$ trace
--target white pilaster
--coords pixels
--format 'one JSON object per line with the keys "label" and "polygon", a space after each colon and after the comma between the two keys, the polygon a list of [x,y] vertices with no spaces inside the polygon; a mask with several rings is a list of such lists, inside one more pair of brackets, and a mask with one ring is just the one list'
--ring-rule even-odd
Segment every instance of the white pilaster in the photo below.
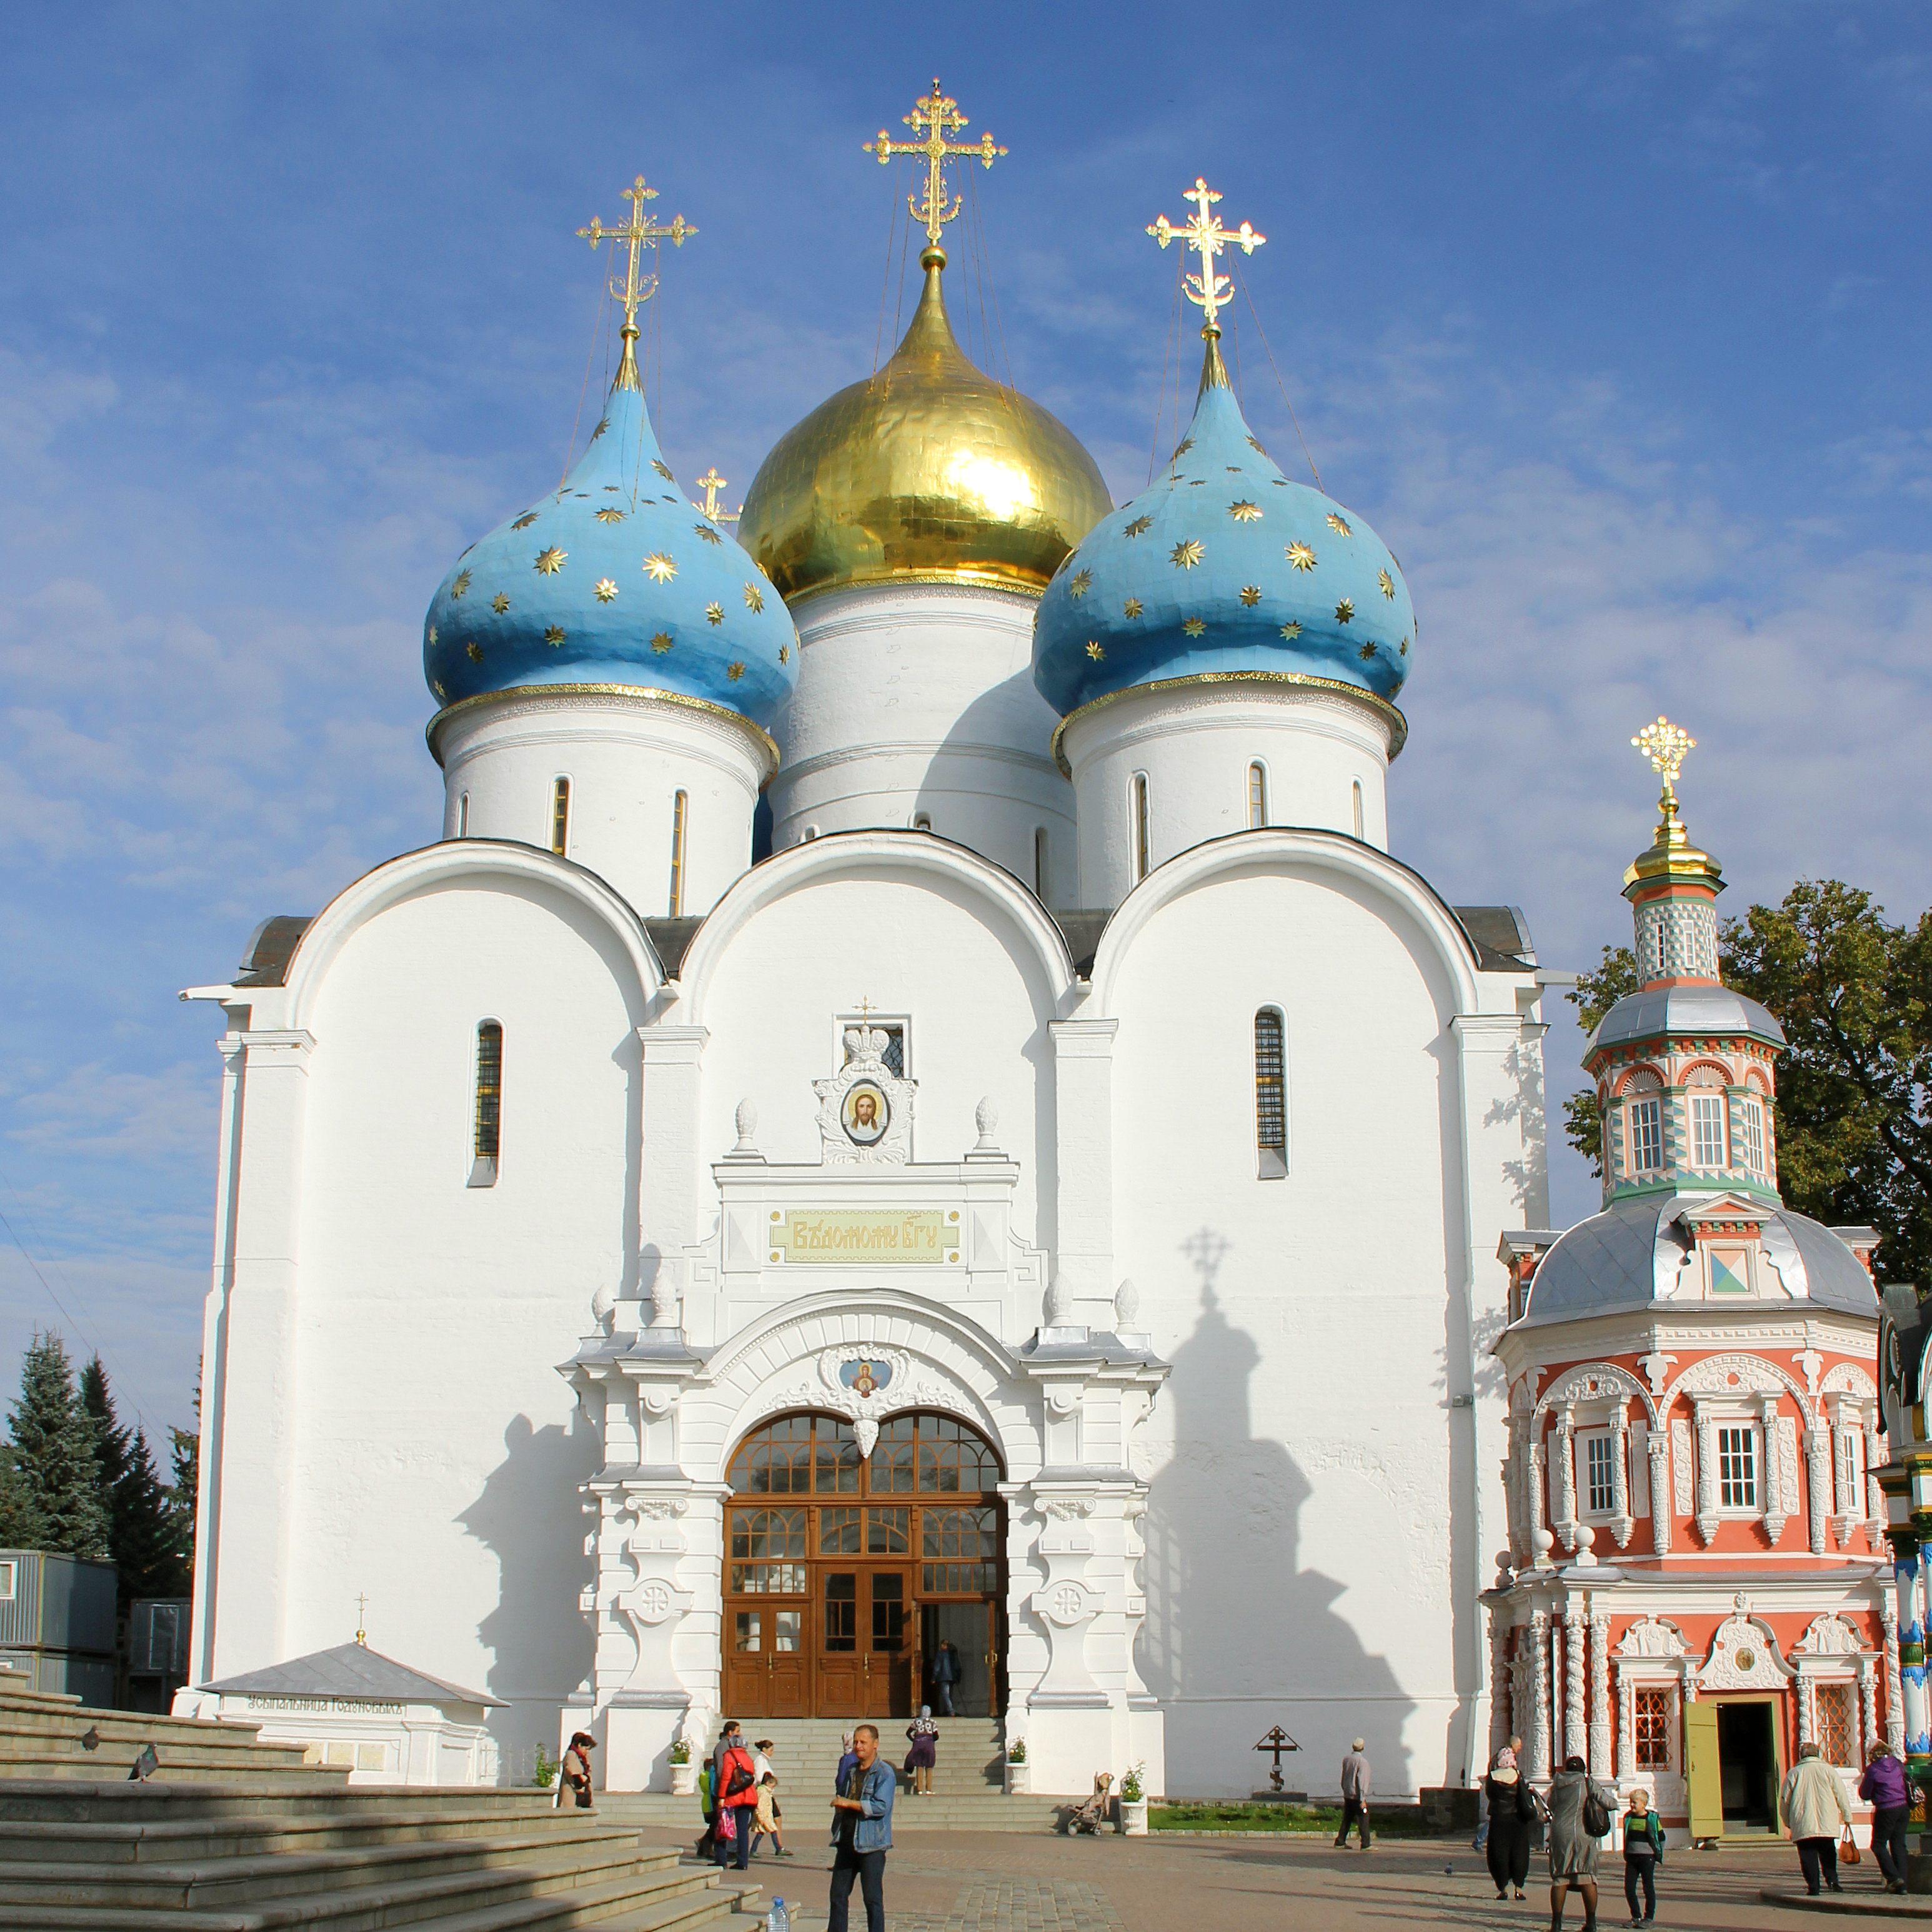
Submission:
{"label": "white pilaster", "polygon": [[1590,1698],[1588,1763],[1592,1775],[1602,1779],[1610,1775],[1612,1742],[1609,1695],[1608,1637],[1610,1623],[1608,1615],[1593,1610],[1588,1619]]}
{"label": "white pilaster", "polygon": [[1058,1021],[1048,1026],[1054,1054],[1056,1126],[1058,1150],[1054,1262],[1056,1275],[1076,1300],[1112,1300],[1117,1285],[1112,1278],[1113,1136],[1112,1097],[1112,1055],[1117,1019]]}
{"label": "white pilaster", "polygon": [[1671,1550],[1674,1506],[1672,1496],[1670,1460],[1670,1444],[1667,1421],[1651,1432],[1646,1443],[1650,1464],[1650,1513],[1654,1551],[1658,1556],[1667,1556]]}

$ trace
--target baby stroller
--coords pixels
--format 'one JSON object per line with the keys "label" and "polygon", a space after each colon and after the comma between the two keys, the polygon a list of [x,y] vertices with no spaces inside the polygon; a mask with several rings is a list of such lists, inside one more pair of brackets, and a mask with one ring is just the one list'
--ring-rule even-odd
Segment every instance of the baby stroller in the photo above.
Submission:
{"label": "baby stroller", "polygon": [[1108,1820],[1111,1806],[1112,1773],[1096,1774],[1093,1796],[1080,1806],[1069,1822],[1069,1832],[1096,1834]]}

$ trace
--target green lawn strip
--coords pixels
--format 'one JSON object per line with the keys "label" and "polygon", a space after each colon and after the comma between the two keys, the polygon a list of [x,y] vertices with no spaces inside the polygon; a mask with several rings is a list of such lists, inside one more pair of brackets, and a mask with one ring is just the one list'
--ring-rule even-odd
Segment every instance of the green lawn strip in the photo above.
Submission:
{"label": "green lawn strip", "polygon": [[[1180,1804],[1150,1807],[1149,1826],[1153,1831],[1242,1831],[1310,1834],[1324,1832],[1333,1837],[1340,1828],[1342,1815],[1339,1807],[1296,1808],[1285,1805],[1230,1804],[1220,1805]],[[1423,1838],[1436,1835],[1421,1820],[1402,1816],[1379,1819],[1371,1814],[1371,1833],[1376,1837]]]}

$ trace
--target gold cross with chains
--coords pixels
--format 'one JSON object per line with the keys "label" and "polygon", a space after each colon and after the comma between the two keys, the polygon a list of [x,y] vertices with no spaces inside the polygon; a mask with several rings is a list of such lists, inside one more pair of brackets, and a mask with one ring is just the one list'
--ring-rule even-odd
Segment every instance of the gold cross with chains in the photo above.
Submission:
{"label": "gold cross with chains", "polygon": [[1654,723],[1646,724],[1630,742],[1649,762],[1653,770],[1664,776],[1664,790],[1659,803],[1667,823],[1674,818],[1677,802],[1674,787],[1685,757],[1698,742],[1684,729],[1660,714]]}
{"label": "gold cross with chains", "polygon": [[693,505],[714,523],[727,524],[738,521],[739,512],[722,510],[718,506],[718,494],[728,486],[728,480],[718,475],[714,464],[705,476],[697,479],[697,486],[705,492],[704,502]]}
{"label": "gold cross with chains", "polygon": [[1245,220],[1237,231],[1227,230],[1211,208],[1222,196],[1208,188],[1204,178],[1198,177],[1194,188],[1183,198],[1196,203],[1197,212],[1183,227],[1173,225],[1162,213],[1146,230],[1164,250],[1174,239],[1200,254],[1201,272],[1185,278],[1187,297],[1204,310],[1204,336],[1218,335],[1216,311],[1232,298],[1232,280],[1216,273],[1214,261],[1224,247],[1232,243],[1249,255],[1266,240]]}
{"label": "gold cross with chains", "polygon": [[949,209],[944,164],[949,157],[976,157],[989,170],[996,158],[1006,156],[1007,148],[996,145],[988,130],[975,143],[949,142],[945,136],[964,128],[968,118],[958,112],[956,100],[943,94],[938,78],[934,78],[932,95],[917,100],[911,113],[904,117],[904,124],[926,137],[918,141],[894,142],[883,128],[874,140],[862,144],[862,151],[876,154],[883,166],[895,155],[923,155],[928,166],[923,208],[916,197],[908,194],[908,208],[915,219],[923,221],[931,246],[938,247],[942,226],[957,217],[964,198],[955,196]]}
{"label": "gold cross with chains", "polygon": [[623,197],[633,204],[630,220],[622,226],[608,227],[596,218],[576,232],[596,248],[607,239],[628,244],[628,269],[622,286],[614,276],[609,285],[611,296],[622,304],[625,314],[622,358],[615,387],[640,388],[633,347],[639,332],[635,322],[636,310],[656,292],[658,280],[656,274],[640,274],[640,249],[669,238],[680,249],[685,238],[699,232],[679,213],[668,226],[654,225],[645,217],[644,202],[657,198],[657,191],[647,188],[644,176],[638,176],[632,188],[623,191]]}

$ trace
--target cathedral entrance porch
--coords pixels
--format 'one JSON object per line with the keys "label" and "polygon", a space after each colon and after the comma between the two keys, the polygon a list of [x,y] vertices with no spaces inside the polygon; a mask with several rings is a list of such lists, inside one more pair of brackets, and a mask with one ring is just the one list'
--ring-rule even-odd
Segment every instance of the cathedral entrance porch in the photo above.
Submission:
{"label": "cathedral entrance porch", "polygon": [[722,1678],[726,1709],[740,1718],[907,1718],[923,1702],[943,1706],[933,1678],[943,1642],[951,1642],[958,1673],[951,1701],[959,1714],[997,1718],[1003,1708],[1004,1513],[996,1452],[970,1425],[942,1414],[920,1411],[884,1419],[868,1455],[862,1453],[856,1424],[833,1414],[808,1412],[779,1417],[744,1439],[729,1464]]}

